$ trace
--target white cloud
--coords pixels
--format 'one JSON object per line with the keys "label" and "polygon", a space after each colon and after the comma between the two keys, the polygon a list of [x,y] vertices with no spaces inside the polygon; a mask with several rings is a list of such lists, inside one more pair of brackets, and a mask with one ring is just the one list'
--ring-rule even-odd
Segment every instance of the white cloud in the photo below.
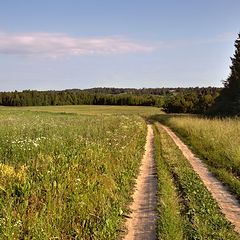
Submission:
{"label": "white cloud", "polygon": [[148,52],[153,51],[156,47],[147,45],[122,37],[108,37],[90,38],[72,37],[66,34],[58,33],[32,33],[20,34],[4,32],[0,32],[0,54],[25,55],[37,55],[51,57],[59,57],[69,55],[87,55],[102,54],[106,55],[111,54],[119,54],[139,52]]}

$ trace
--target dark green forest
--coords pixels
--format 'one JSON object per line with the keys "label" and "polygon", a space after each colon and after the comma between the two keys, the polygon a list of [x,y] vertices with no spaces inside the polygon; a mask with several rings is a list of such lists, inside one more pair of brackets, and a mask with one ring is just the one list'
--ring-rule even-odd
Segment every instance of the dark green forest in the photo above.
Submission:
{"label": "dark green forest", "polygon": [[163,106],[163,110],[168,113],[185,113],[202,114],[206,114],[214,102],[216,98],[217,97],[218,97],[221,90],[220,88],[213,88],[209,87],[209,88],[184,89],[183,91],[173,94],[172,94],[165,98],[165,100]]}
{"label": "dark green forest", "polygon": [[117,94],[109,93],[105,93],[105,91],[96,93],[90,90],[74,90],[52,91],[34,91],[26,90],[21,92],[4,92],[0,93],[0,105],[7,106],[36,106],[59,105],[83,105],[81,104],[90,105],[125,105],[148,106],[162,106],[163,102],[162,103],[163,98],[159,95],[143,94],[134,94],[126,92]]}
{"label": "dark green forest", "polygon": [[18,91],[10,92],[0,92],[0,105],[7,106],[36,106],[59,105],[114,105],[151,106],[162,107],[166,112],[191,113],[204,113],[214,101],[215,97],[218,96],[220,89],[208,87],[209,88],[145,88],[141,89],[121,88],[95,88],[83,90],[75,89],[71,89],[60,91],[35,91],[27,90],[19,92]]}

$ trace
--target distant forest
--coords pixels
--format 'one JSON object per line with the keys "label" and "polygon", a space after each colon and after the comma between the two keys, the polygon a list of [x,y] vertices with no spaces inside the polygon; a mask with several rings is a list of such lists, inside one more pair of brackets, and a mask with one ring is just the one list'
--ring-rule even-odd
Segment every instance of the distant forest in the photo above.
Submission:
{"label": "distant forest", "polygon": [[5,106],[37,106],[60,105],[119,105],[142,106],[154,106],[163,108],[163,110],[169,113],[173,112],[178,113],[205,113],[214,102],[215,98],[220,94],[221,88],[209,87],[207,88],[144,88],[140,89],[128,88],[95,88],[82,90],[78,89],[71,89],[60,91],[39,91],[25,90],[20,92],[16,91],[12,92],[0,92],[0,105]]}

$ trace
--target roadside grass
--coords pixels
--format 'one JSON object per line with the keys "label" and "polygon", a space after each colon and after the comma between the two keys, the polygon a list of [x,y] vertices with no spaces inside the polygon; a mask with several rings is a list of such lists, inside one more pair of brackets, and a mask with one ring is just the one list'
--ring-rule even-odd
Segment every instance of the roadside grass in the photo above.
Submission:
{"label": "roadside grass", "polygon": [[239,135],[240,131],[240,118],[232,119],[208,119],[195,116],[181,115],[183,116],[176,116],[167,115],[169,116],[159,115],[157,119],[172,128],[184,142],[188,144],[197,155],[204,161],[219,180],[228,185],[231,191],[235,194],[238,199],[240,199],[240,139]]}
{"label": "roadside grass", "polygon": [[144,151],[146,132],[146,124],[141,117],[133,115],[108,115],[88,116],[72,114],[41,113],[19,110],[8,110],[4,109],[0,114],[0,239],[82,239],[86,240],[105,239],[116,239],[119,233],[124,214],[126,214],[134,179],[137,174],[140,161]]}
{"label": "roadside grass", "polygon": [[[158,234],[160,239],[224,239],[228,240],[233,239],[239,239],[239,235],[235,233],[230,223],[225,219],[218,206],[198,176],[173,141],[161,128],[156,122],[157,132],[155,144],[156,158],[158,170],[160,198],[165,199],[164,202],[160,199],[159,213],[160,217]],[[177,200],[179,204],[178,209],[172,212],[164,203],[167,202],[173,209]],[[179,234],[173,237],[170,230],[174,227],[171,218],[176,219],[175,233]],[[166,193],[161,186],[164,184],[165,187],[172,190]],[[169,217],[165,212],[175,216]],[[166,172],[161,177],[162,172]],[[177,213],[180,209],[180,215]],[[174,192],[174,184],[176,189]]]}

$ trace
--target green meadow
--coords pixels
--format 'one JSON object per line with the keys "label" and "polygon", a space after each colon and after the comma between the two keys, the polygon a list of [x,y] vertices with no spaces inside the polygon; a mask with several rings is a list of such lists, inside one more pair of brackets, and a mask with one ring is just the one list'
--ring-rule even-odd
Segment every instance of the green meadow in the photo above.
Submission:
{"label": "green meadow", "polygon": [[156,108],[126,107],[112,107],[69,106],[65,107],[10,108],[1,107],[0,113],[0,239],[116,239],[120,229],[123,217],[127,210],[127,205],[133,185],[133,181],[137,174],[139,164],[143,154],[146,134],[146,123],[140,115],[160,111]]}

